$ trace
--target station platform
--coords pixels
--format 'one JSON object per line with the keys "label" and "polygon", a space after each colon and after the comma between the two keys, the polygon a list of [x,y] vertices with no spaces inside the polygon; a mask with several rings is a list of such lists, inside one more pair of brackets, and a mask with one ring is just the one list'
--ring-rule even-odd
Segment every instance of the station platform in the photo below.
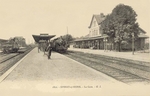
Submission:
{"label": "station platform", "polygon": [[[14,95],[21,96],[19,95],[26,96],[42,96],[51,96],[49,95],[55,96],[59,96],[57,95],[63,96],[67,94],[68,95],[77,94],[78,96],[82,94],[84,96],[86,92],[86,96],[91,96],[91,94],[96,94],[93,96],[98,96],[101,94],[104,96],[111,96],[112,93],[116,95],[126,94],[130,93],[135,95],[135,90],[139,90],[143,89],[143,86],[145,89],[145,85],[141,85],[140,87],[137,87],[141,89],[137,89],[133,84],[133,87],[118,81],[104,74],[86,66],[63,55],[55,52],[52,52],[52,54],[51,59],[48,59],[46,55],[45,56],[43,52],[38,53],[38,52],[37,48],[35,48],[20,61],[20,62],[16,63],[15,67],[10,68],[6,73],[8,74],[3,74],[0,78],[1,82],[0,83],[0,91],[1,95],[6,96],[10,96]],[[145,92],[149,92],[148,90],[144,90]],[[139,94],[140,90],[136,94],[140,95]]]}
{"label": "station platform", "polygon": [[48,81],[49,80],[63,80],[61,79],[66,80],[64,79],[71,80],[82,81],[89,80],[94,81],[92,80],[105,81],[109,81],[113,80],[111,78],[107,76],[101,75],[101,73],[96,71],[95,70],[84,65],[65,56],[56,52],[52,52],[51,60],[47,58],[47,54],[46,52],[45,56],[43,52],[38,52],[37,48],[35,48],[25,57],[7,77],[4,81],[19,81],[26,80],[30,81],[37,80],[35,81],[40,80],[38,81],[44,80]]}
{"label": "station platform", "polygon": [[150,62],[150,53],[138,52],[134,52],[134,56],[132,53],[133,52],[118,52],[112,51],[106,50],[108,51],[102,50],[90,49],[86,49],[74,48],[72,47],[67,50],[74,51],[78,51],[87,53],[96,54],[104,55],[108,56],[121,58],[134,60],[139,61]]}

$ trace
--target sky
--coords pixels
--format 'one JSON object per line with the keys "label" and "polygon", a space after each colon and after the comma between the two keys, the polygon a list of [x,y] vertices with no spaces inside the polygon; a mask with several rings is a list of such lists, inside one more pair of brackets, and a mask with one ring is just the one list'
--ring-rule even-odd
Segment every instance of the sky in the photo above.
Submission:
{"label": "sky", "polygon": [[50,35],[56,35],[57,37],[63,35],[67,34],[67,32],[73,36],[74,37],[79,37],[87,35],[89,32],[88,25],[89,27],[93,14],[98,14],[103,13],[106,15],[112,12],[113,8],[119,4],[123,4],[131,6],[138,16],[137,17],[137,21],[142,29],[146,31],[148,36],[150,36],[150,13],[149,9],[150,4],[150,0],[97,0],[0,0],[0,39],[8,39],[11,37],[19,36],[23,36],[26,40],[27,43],[33,43],[34,41],[32,37],[33,33],[34,35],[38,35],[41,33],[47,33]]}

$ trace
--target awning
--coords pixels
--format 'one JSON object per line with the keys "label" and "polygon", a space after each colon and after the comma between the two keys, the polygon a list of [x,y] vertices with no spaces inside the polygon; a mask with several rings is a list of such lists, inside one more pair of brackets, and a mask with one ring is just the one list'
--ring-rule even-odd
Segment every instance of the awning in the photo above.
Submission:
{"label": "awning", "polygon": [[83,41],[92,40],[96,40],[109,37],[108,35],[104,34],[103,35],[103,36],[90,37],[82,38],[74,40],[75,41]]}
{"label": "awning", "polygon": [[37,41],[37,43],[41,40],[46,40],[46,41],[51,39],[52,38],[56,36],[54,35],[32,35],[36,43]]}
{"label": "awning", "polygon": [[144,34],[141,34],[137,36],[140,38],[148,38],[150,37]]}

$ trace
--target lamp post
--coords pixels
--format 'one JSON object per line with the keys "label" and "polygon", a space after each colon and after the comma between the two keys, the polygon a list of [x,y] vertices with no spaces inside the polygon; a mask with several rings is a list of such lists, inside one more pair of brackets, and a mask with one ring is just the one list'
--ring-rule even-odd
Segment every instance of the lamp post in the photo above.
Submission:
{"label": "lamp post", "polygon": [[107,37],[105,40],[106,48],[106,52],[107,50]]}
{"label": "lamp post", "polygon": [[132,55],[134,55],[134,33],[132,33]]}
{"label": "lamp post", "polygon": [[107,52],[107,39],[105,37],[103,41],[104,41],[104,52],[106,50]]}
{"label": "lamp post", "polygon": [[105,38],[103,39],[104,45],[104,52],[105,50]]}

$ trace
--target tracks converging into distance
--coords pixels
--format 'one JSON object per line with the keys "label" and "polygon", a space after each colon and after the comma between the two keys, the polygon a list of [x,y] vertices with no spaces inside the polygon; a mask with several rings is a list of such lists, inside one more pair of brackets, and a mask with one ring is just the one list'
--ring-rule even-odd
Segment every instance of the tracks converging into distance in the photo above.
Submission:
{"label": "tracks converging into distance", "polygon": [[[145,84],[150,83],[150,62],[146,62],[131,60],[122,58],[112,57],[107,56],[103,55],[94,54],[81,52],[75,51],[67,51],[66,55],[65,53],[64,55],[81,63],[92,68],[109,76],[117,80],[128,84],[140,82],[147,83]],[[30,48],[23,53],[18,53],[4,54],[0,53],[0,76],[2,75],[17,62],[33,49],[34,48]]]}
{"label": "tracks converging into distance", "polygon": [[98,71],[103,73],[119,81],[129,84],[133,83],[138,82],[150,83],[150,63],[148,62],[144,62],[131,60],[127,59],[112,57],[102,55],[98,55],[94,54],[80,52],[74,51],[69,51],[65,54],[64,55],[77,61]]}
{"label": "tracks converging into distance", "polygon": [[16,63],[21,59],[33,49],[34,48],[30,48],[25,51],[26,52],[21,53],[17,53],[3,54],[1,52],[0,57],[0,77],[2,75]]}
{"label": "tracks converging into distance", "polygon": [[17,56],[21,54],[18,53],[11,53],[13,54],[9,54],[5,55],[7,54],[1,56],[0,54],[1,59],[0,60],[0,64],[1,64],[8,61],[9,60],[16,57]]}

